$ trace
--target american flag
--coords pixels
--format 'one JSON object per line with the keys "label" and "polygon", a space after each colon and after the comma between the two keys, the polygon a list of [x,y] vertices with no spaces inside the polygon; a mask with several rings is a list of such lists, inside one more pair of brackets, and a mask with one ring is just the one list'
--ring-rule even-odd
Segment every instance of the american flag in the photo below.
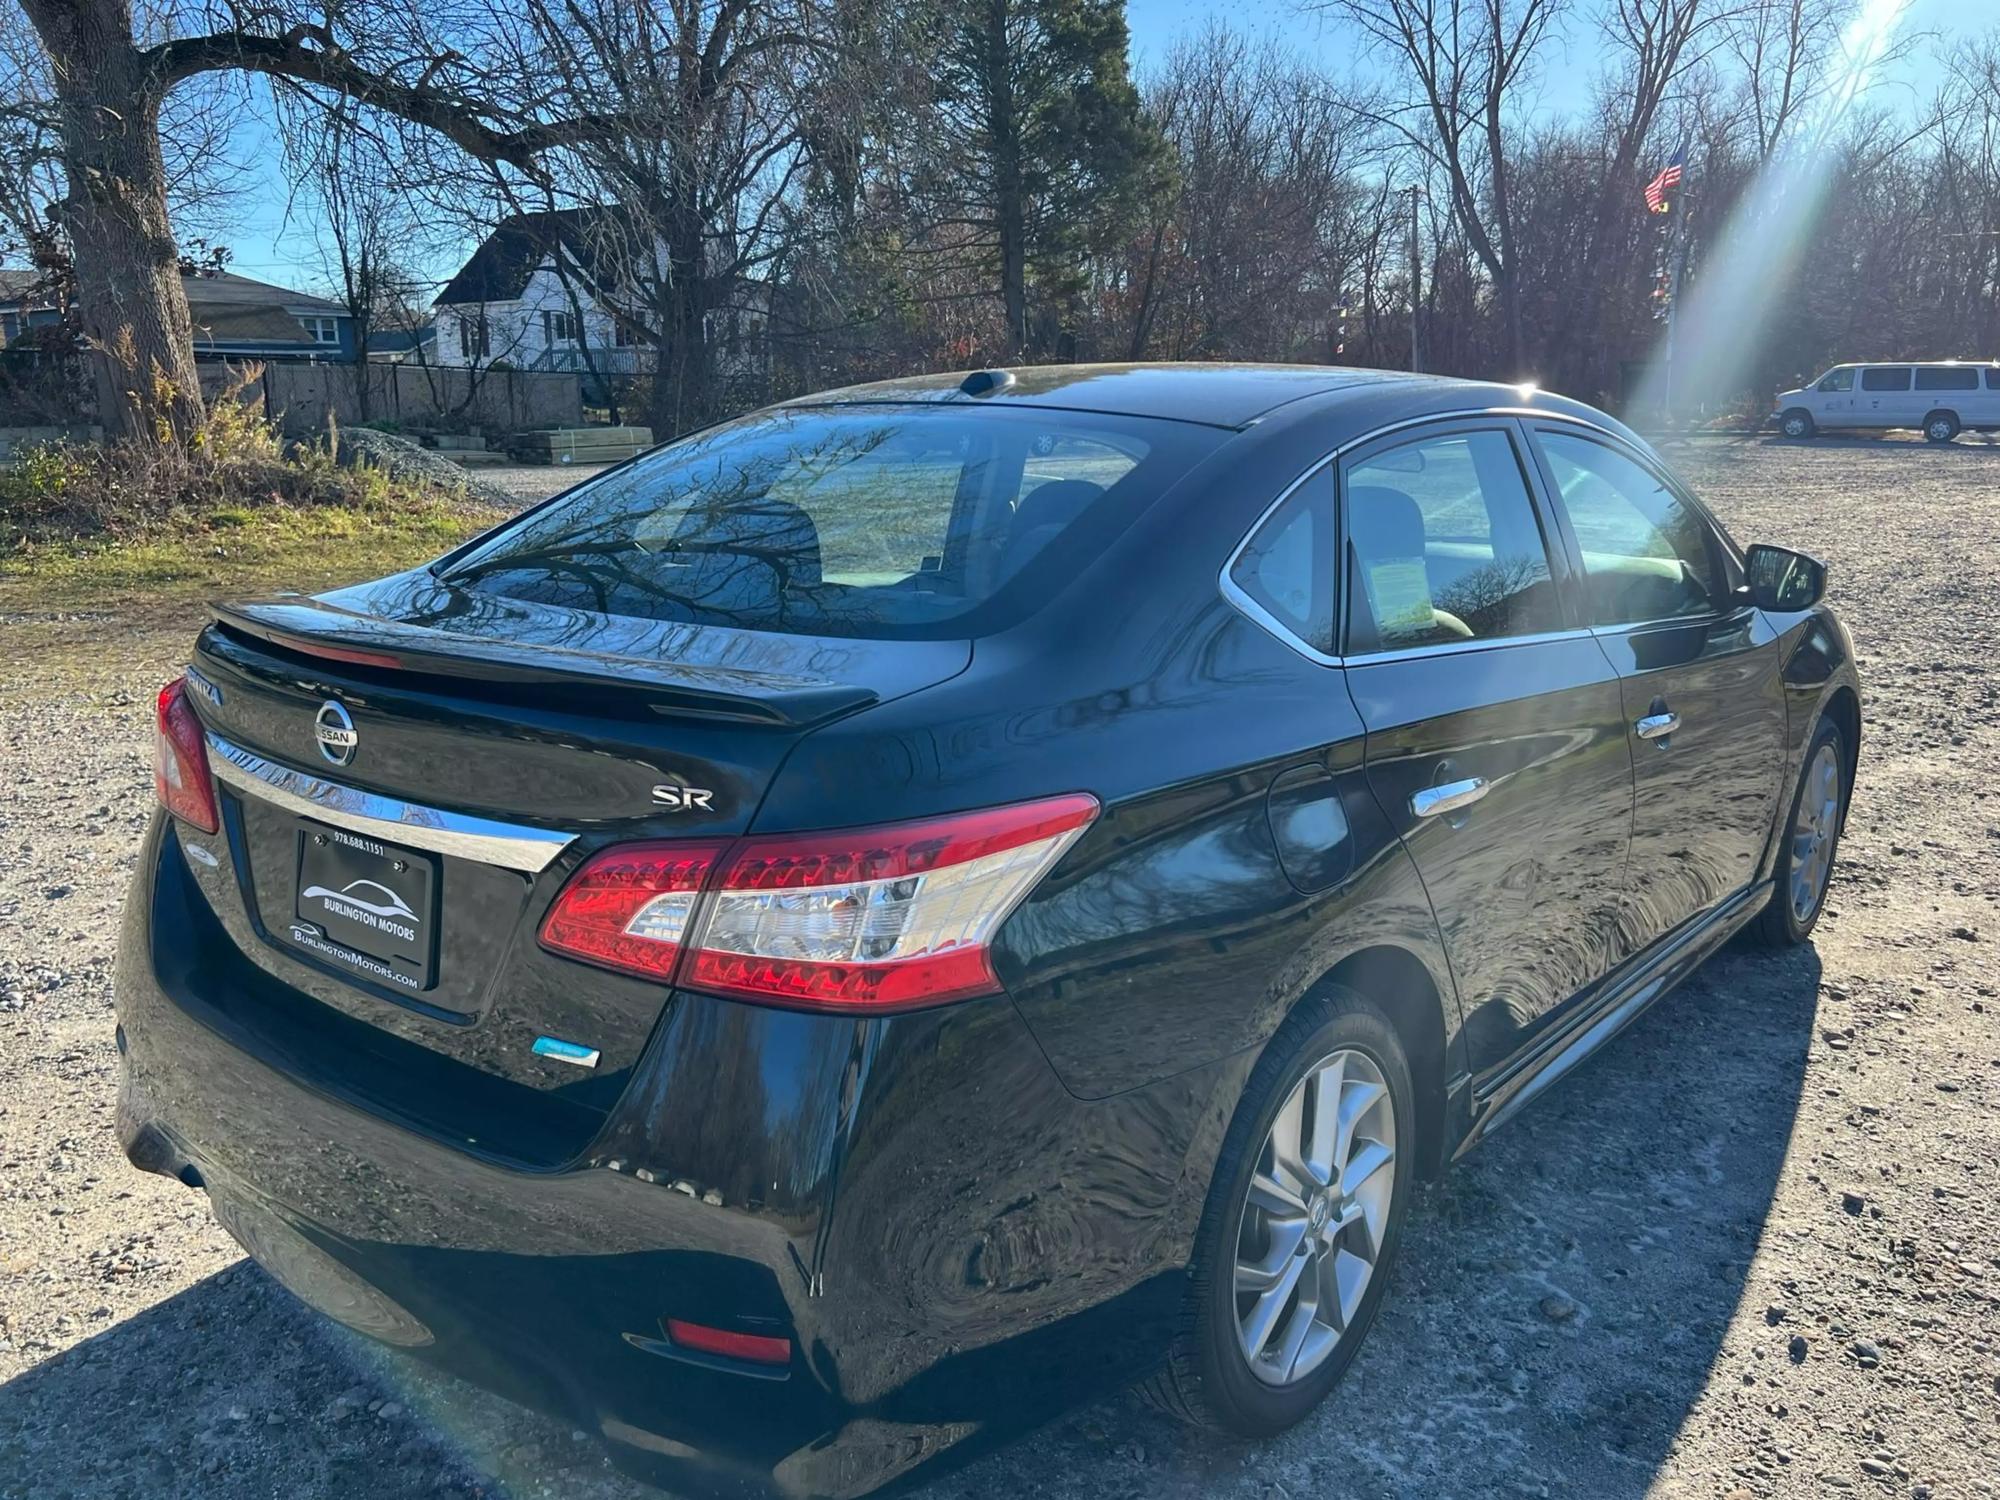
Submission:
{"label": "american flag", "polygon": [[1645,200],[1650,213],[1664,213],[1668,211],[1667,194],[1680,183],[1683,175],[1683,162],[1686,148],[1684,143],[1672,156],[1665,167],[1647,184],[1644,191]]}

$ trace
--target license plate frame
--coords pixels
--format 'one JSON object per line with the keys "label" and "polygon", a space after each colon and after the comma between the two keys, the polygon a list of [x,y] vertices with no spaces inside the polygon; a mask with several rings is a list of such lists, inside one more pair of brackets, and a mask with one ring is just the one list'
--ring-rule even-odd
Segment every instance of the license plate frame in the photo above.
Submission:
{"label": "license plate frame", "polygon": [[438,856],[302,817],[297,820],[293,920],[287,935],[292,943],[328,963],[400,992],[420,993],[435,987],[440,873]]}

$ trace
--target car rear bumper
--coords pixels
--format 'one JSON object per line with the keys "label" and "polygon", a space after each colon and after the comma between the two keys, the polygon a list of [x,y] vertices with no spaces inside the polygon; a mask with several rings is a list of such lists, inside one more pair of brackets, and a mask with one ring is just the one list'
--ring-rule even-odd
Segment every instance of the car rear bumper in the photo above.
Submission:
{"label": "car rear bumper", "polygon": [[[872,1021],[815,1017],[678,995],[598,1140],[562,1169],[523,1169],[301,1080],[283,1053],[241,1026],[240,1000],[220,993],[178,838],[156,819],[128,905],[119,958],[120,1136],[133,1163],[207,1188],[219,1218],[280,1283],[346,1325],[602,1435],[623,1463],[662,1483],[713,1490],[852,1496],[904,1475],[977,1436],[1001,1436],[1136,1372],[1164,1345],[1181,1301],[1187,1252],[1226,1112],[1215,1105],[1249,1065],[1238,1058],[1109,1100],[1086,1103],[1068,1095],[1005,998]],[[790,1366],[762,1369],[674,1347],[666,1318],[793,1339]]]}

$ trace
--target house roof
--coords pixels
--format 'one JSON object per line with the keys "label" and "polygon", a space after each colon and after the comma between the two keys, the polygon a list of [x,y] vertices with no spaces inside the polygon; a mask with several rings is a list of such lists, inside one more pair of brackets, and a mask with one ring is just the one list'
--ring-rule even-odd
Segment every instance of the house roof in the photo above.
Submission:
{"label": "house roof", "polygon": [[197,344],[232,344],[248,342],[315,345],[297,318],[283,308],[242,304],[191,306],[194,338]]}
{"label": "house roof", "polygon": [[639,232],[634,214],[614,206],[590,206],[509,216],[492,231],[435,299],[434,306],[476,304],[519,299],[534,271],[560,248],[567,261],[592,283],[615,285],[630,278],[618,275],[614,263]]}
{"label": "house roof", "polygon": [[[182,284],[197,324],[203,321],[204,310],[230,311],[254,308],[345,316],[347,311],[337,302],[225,271],[214,273],[183,273]],[[0,302],[12,302],[46,291],[46,274],[37,270],[0,270]],[[34,298],[37,305],[51,305],[44,296]]]}
{"label": "house roof", "polygon": [[191,308],[198,313],[205,308],[239,308],[262,307],[345,316],[346,308],[331,300],[224,271],[215,273],[201,272],[183,275],[183,285]]}
{"label": "house roof", "polygon": [[31,269],[0,269],[0,302],[15,302],[37,289],[45,278],[45,273]]}

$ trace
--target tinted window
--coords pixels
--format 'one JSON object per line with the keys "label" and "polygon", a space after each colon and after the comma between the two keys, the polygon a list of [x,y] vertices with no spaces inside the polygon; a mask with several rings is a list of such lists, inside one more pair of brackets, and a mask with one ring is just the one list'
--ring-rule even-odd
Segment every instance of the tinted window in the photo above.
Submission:
{"label": "tinted window", "polygon": [[1930,366],[1915,369],[1915,389],[1925,391],[1954,391],[1978,389],[1979,375],[1977,369],[1969,367]]}
{"label": "tinted window", "polygon": [[1911,371],[1909,367],[1872,367],[1862,371],[1861,384],[1863,390],[1880,392],[1909,390],[1911,382]]}
{"label": "tinted window", "polygon": [[1851,368],[1842,368],[1829,372],[1817,384],[1816,389],[1822,392],[1845,392],[1852,391],[1855,371]]}
{"label": "tinted window", "polygon": [[1985,372],[1985,387],[1989,390],[2000,390],[2000,367],[1986,367]]}
{"label": "tinted window", "polygon": [[1334,619],[1335,512],[1333,471],[1329,467],[1308,479],[1259,527],[1231,567],[1230,577],[1237,587],[1290,633],[1323,654],[1336,651]]}
{"label": "tinted window", "polygon": [[799,408],[764,414],[696,435],[586,484],[495,534],[445,570],[449,581],[484,592],[603,613],[803,633],[877,637],[935,637],[981,633],[1027,611],[1105,544],[1222,435],[1192,424],[1047,411],[902,406],[865,409]]}
{"label": "tinted window", "polygon": [[1422,439],[1360,459],[1345,472],[1349,579],[1349,650],[1359,652],[1532,634],[1561,628],[1543,540],[1515,450],[1506,434],[1490,430]]}
{"label": "tinted window", "polygon": [[1609,446],[1565,433],[1542,431],[1538,435],[1581,552],[1590,624],[1624,624],[1708,612],[1716,608],[1724,592],[1717,584],[1715,555],[1706,521],[1672,492],[1650,469]]}

